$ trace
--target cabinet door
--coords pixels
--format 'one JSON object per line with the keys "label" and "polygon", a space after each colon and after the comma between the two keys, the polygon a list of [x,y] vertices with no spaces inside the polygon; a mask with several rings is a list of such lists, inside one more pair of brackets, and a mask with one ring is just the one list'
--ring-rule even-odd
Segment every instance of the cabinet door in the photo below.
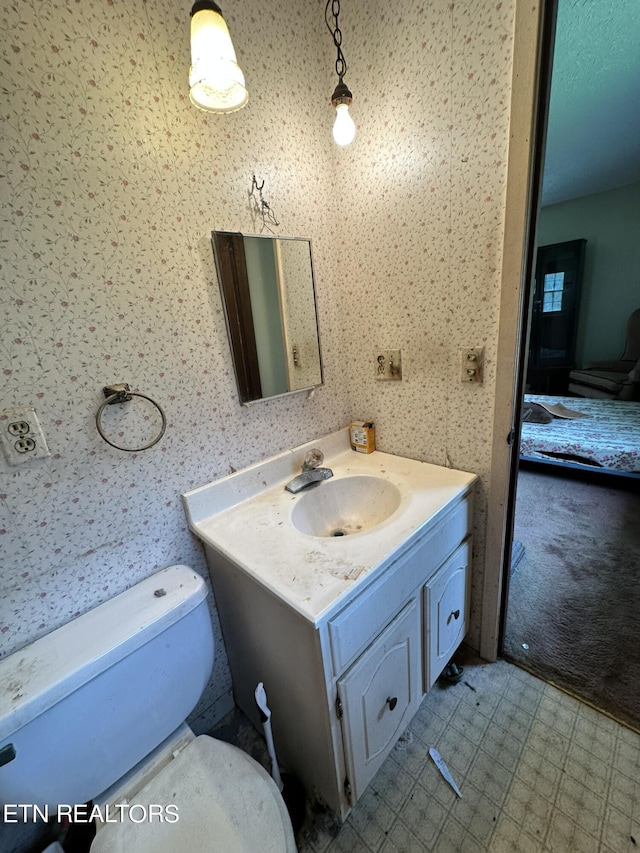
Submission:
{"label": "cabinet door", "polygon": [[440,674],[463,639],[467,631],[470,599],[470,580],[469,575],[471,546],[468,538],[424,587],[425,601],[425,659],[427,666],[425,677],[426,690],[430,688]]}
{"label": "cabinet door", "polygon": [[356,802],[416,712],[421,698],[420,673],[420,626],[418,605],[415,598],[403,609],[338,682],[338,693],[343,709],[342,727],[352,804]]}

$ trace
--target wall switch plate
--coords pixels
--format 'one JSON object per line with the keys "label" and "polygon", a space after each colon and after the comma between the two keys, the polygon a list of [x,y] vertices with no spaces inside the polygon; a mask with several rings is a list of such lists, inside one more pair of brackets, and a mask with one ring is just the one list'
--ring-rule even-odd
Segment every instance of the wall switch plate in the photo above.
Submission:
{"label": "wall switch plate", "polygon": [[465,383],[473,382],[482,384],[483,378],[484,347],[467,347],[462,349],[461,356],[461,381]]}
{"label": "wall switch plate", "polygon": [[50,457],[50,453],[39,421],[34,408],[30,407],[21,407],[8,410],[0,411],[0,439],[7,462],[11,466],[16,466],[36,459]]}
{"label": "wall switch plate", "polygon": [[379,380],[402,380],[402,374],[401,350],[386,350],[377,350],[375,364],[375,378]]}

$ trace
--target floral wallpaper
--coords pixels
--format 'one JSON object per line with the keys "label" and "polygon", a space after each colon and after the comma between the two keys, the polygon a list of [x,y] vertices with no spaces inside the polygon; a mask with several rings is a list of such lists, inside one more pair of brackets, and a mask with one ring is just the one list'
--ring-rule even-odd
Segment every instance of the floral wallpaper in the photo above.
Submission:
{"label": "floral wallpaper", "polygon": [[[188,100],[189,5],[160,0],[100,0],[92,4],[58,0],[45,4],[3,2],[0,20],[2,31],[2,234],[0,376],[0,409],[33,404],[41,421],[52,457],[10,469],[0,460],[1,652],[6,655],[164,566],[182,562],[207,575],[202,548],[188,530],[179,494],[274,453],[345,425],[349,418],[343,377],[336,372],[336,299],[330,252],[331,198],[318,203],[317,191],[332,168],[332,146],[318,105],[324,97],[316,15],[291,0],[265,7],[254,2],[235,5],[226,18],[251,90],[248,108],[229,116],[211,116],[195,109]],[[255,231],[249,196],[253,173],[266,180],[265,191],[277,207],[281,234],[312,238],[324,338],[326,385],[310,400],[304,395],[243,408],[238,402],[210,240],[212,229]],[[99,437],[94,420],[105,384],[122,381],[157,401],[166,412],[167,428],[162,441],[146,452],[129,454],[113,449]],[[142,400],[133,399],[130,414],[110,408],[103,416],[108,435],[126,446],[152,436],[158,424]],[[217,641],[216,670],[200,708],[216,718],[230,707],[230,676],[211,598]],[[285,60],[275,47],[284,41],[297,49]],[[293,89],[302,107],[292,112],[289,93]],[[148,433],[140,425],[145,413],[151,416]]]}
{"label": "floral wallpaper", "polygon": [[[1,0],[2,106],[0,408],[35,405],[52,456],[14,469],[0,461],[0,653],[6,655],[166,565],[181,562],[207,575],[202,549],[187,530],[179,493],[357,419],[374,419],[379,449],[478,472],[483,480],[478,499],[472,640],[478,638],[486,478],[489,471],[508,126],[513,1],[366,3],[343,1],[341,22],[358,134],[352,147],[337,150],[331,138],[334,49],[323,22],[323,0],[233,3],[225,14],[250,91],[249,106],[231,116],[209,116],[190,105],[187,92],[189,5],[160,0],[99,0],[92,4],[55,0],[45,4]],[[210,243],[211,229],[257,231],[249,201],[252,174],[262,181],[281,222],[279,234],[312,238],[325,385],[316,394],[239,407]],[[152,450],[128,455],[102,442],[93,421],[105,384],[123,381],[162,404],[167,416],[166,434]],[[211,597],[218,652],[212,683],[197,711],[201,731],[230,707],[230,678]],[[459,349],[466,345],[485,345],[485,382],[479,387],[460,383]],[[375,349],[402,348],[403,382],[375,383]],[[140,408],[135,418],[110,410],[107,427],[126,443],[154,427]]]}
{"label": "floral wallpaper", "polygon": [[[356,3],[343,3],[343,48],[350,67],[346,79],[355,99],[350,111],[358,128],[354,144],[338,152],[337,185],[342,187],[339,252],[344,305],[340,330],[349,371],[349,397],[354,418],[375,421],[377,446],[382,450],[478,473],[482,481],[476,493],[471,643],[479,643],[488,476],[490,468],[505,192],[513,38],[513,3],[481,2],[388,3],[372,0],[362,16]],[[375,381],[375,357],[378,348],[402,349],[402,383]],[[461,349],[468,346],[485,347],[483,384],[461,382]]]}

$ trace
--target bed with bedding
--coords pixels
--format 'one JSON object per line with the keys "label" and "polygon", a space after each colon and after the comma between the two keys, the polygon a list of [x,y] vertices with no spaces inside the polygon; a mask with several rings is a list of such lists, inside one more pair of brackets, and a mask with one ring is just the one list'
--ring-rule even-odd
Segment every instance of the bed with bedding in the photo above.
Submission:
{"label": "bed with bedding", "polygon": [[590,470],[601,469],[612,473],[640,475],[640,402],[569,397],[554,397],[526,394],[524,400],[520,447],[520,458],[529,461],[559,463]]}

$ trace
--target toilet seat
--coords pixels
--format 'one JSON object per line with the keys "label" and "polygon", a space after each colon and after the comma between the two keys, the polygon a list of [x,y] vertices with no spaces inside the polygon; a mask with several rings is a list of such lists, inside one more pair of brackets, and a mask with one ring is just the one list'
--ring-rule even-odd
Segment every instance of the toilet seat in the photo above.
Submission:
{"label": "toilet seat", "polygon": [[[291,823],[283,800],[273,780],[260,765],[240,749],[207,736],[199,736],[193,740],[137,793],[130,800],[133,821],[126,816],[114,823],[100,824],[90,853],[172,853],[183,850],[195,853],[295,853],[296,849]],[[165,808],[162,821],[157,813],[149,818],[151,804]],[[167,805],[177,806],[178,820],[173,819],[177,809],[166,810]]]}

